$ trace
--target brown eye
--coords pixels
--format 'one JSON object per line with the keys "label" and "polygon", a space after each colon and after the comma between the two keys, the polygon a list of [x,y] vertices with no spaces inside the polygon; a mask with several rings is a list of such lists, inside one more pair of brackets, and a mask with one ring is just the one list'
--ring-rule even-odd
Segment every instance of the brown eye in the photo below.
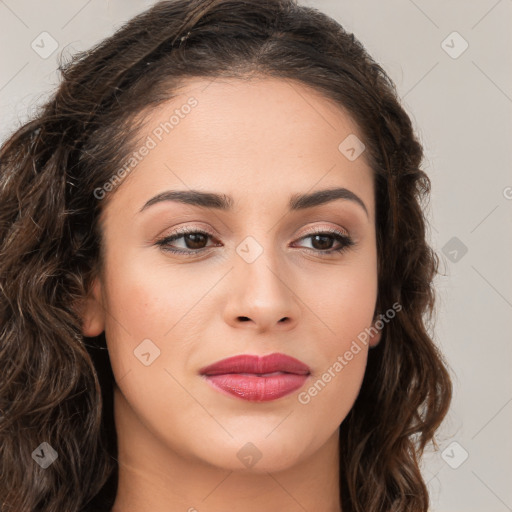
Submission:
{"label": "brown eye", "polygon": [[327,250],[331,249],[334,242],[334,237],[333,237],[329,235],[314,235],[311,238],[313,247],[319,250]]}
{"label": "brown eye", "polygon": [[[356,243],[347,235],[340,231],[332,230],[324,231],[319,231],[303,237],[299,240],[305,240],[310,239],[312,247],[307,249],[313,250],[319,254],[328,256],[334,253],[339,253],[344,251]],[[333,248],[333,246],[337,241],[338,247]]]}
{"label": "brown eye", "polygon": [[[163,238],[157,241],[156,245],[160,246],[165,251],[173,253],[180,254],[187,256],[196,254],[208,248],[207,241],[214,236],[204,231],[195,230],[184,230]],[[177,242],[178,240],[182,244],[181,248],[176,248],[176,244],[172,242]]]}
{"label": "brown eye", "polygon": [[200,249],[204,248],[209,236],[203,233],[189,233],[182,236],[188,249]]}

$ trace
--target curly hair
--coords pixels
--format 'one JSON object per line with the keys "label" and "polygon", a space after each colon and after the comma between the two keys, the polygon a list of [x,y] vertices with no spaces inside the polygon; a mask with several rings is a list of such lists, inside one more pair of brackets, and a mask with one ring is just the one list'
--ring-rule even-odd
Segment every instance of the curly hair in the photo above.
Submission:
{"label": "curly hair", "polygon": [[[381,342],[369,352],[367,368],[358,399],[340,427],[340,498],[343,512],[426,512],[429,505],[428,491],[418,464],[428,442],[436,447],[435,434],[450,406],[452,386],[446,363],[429,334],[435,299],[433,283],[440,261],[426,239],[425,201],[430,193],[430,179],[420,168],[424,152],[389,76],[368,54],[360,42],[337,22],[316,9],[297,5],[297,0],[163,0],[137,16],[93,48],[58,64],[63,79],[50,99],[0,147],[0,500],[1,512],[77,512],[110,510],[117,490],[117,451],[112,409],[113,376],[103,334],[93,338],[83,336],[77,303],[85,296],[102,263],[102,241],[98,218],[112,192],[102,201],[94,194],[115,172],[137,144],[137,131],[144,114],[171,98],[186,78],[268,76],[305,84],[345,109],[360,129],[367,147],[364,155],[374,174],[378,270],[378,312],[398,302],[403,308],[384,329]],[[34,463],[32,453],[43,441],[56,448],[59,455],[49,471]]]}

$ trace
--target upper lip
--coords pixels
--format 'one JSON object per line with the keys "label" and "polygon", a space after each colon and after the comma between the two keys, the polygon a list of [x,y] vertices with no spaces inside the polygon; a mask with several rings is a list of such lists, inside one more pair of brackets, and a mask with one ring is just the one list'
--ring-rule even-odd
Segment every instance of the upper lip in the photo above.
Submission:
{"label": "upper lip", "polygon": [[302,375],[308,375],[310,371],[309,367],[302,362],[290,356],[279,353],[273,353],[268,355],[262,356],[244,354],[231,357],[219,361],[200,369],[200,374],[205,375],[213,375],[239,373],[260,374],[264,374],[276,372],[290,373]]}

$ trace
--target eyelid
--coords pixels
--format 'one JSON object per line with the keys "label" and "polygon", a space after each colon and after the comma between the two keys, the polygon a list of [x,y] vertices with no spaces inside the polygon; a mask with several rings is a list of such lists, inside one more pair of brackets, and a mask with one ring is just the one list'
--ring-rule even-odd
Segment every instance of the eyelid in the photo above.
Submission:
{"label": "eyelid", "polygon": [[307,236],[319,233],[336,233],[346,237],[350,237],[351,236],[348,230],[340,227],[324,226],[318,226],[318,225],[313,228],[306,230],[304,234],[298,238],[301,239]]}
{"label": "eyelid", "polygon": [[161,240],[178,235],[182,234],[186,234],[198,232],[203,232],[209,235],[213,238],[218,238],[218,235],[212,230],[207,227],[199,225],[188,225],[179,227],[168,233],[164,235],[160,235],[156,237],[156,241]]}

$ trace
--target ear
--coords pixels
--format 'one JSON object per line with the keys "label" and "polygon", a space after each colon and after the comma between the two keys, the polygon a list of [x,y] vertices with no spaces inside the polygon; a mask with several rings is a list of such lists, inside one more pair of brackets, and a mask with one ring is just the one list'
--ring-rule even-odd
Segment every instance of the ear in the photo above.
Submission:
{"label": "ear", "polygon": [[87,337],[93,337],[97,336],[103,332],[105,328],[105,310],[103,304],[101,283],[99,279],[95,278],[87,296],[82,301],[79,305],[80,315],[82,319],[82,333]]}
{"label": "ear", "polygon": [[[373,323],[369,340],[369,344],[370,348],[373,348],[377,346],[380,341],[382,337],[382,329],[378,329],[376,325],[376,323],[379,319],[377,315],[376,316]],[[372,332],[375,330],[379,331],[376,333]]]}

